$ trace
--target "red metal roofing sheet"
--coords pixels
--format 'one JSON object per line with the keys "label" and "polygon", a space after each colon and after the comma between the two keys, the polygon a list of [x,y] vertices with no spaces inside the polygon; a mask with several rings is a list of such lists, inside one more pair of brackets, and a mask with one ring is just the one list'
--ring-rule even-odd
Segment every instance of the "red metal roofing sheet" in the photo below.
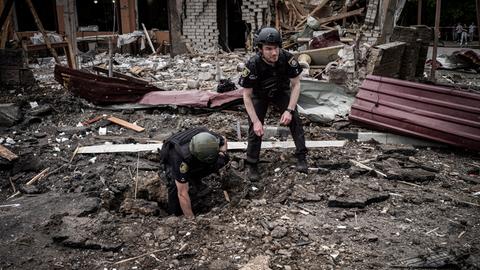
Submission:
{"label": "red metal roofing sheet", "polygon": [[140,104],[159,105],[174,105],[198,107],[208,107],[212,108],[220,106],[233,101],[240,100],[243,95],[242,89],[232,91],[223,93],[219,93],[208,91],[195,90],[175,91],[156,91],[145,94],[143,98],[139,102]]}
{"label": "red metal roofing sheet", "polygon": [[434,140],[457,146],[480,150],[480,94],[456,89],[412,82],[377,76],[368,76],[361,86],[351,109],[350,120],[365,124],[372,127]]}

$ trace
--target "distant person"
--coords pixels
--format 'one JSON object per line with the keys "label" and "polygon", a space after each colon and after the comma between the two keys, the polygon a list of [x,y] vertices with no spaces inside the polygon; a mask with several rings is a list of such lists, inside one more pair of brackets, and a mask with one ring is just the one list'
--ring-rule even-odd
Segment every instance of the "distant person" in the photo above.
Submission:
{"label": "distant person", "polygon": [[460,42],[462,31],[463,33],[463,28],[461,24],[462,23],[458,23],[455,29],[456,36],[455,37],[455,41],[456,41]]}
{"label": "distant person", "polygon": [[451,29],[452,41],[456,41],[456,27],[454,23],[451,27]]}
{"label": "distant person", "polygon": [[476,27],[474,23],[472,22],[470,26],[468,28],[469,38],[471,42],[473,41],[476,29]]}
{"label": "distant person", "polygon": [[468,37],[467,28],[465,24],[462,28],[462,31],[460,40],[460,44],[461,46],[468,45]]}

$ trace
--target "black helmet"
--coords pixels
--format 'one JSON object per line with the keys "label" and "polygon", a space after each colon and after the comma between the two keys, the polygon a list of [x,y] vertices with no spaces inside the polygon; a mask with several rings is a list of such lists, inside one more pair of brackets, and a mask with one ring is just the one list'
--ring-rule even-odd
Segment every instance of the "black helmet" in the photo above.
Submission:
{"label": "black helmet", "polygon": [[261,47],[263,45],[278,45],[280,48],[282,45],[282,39],[280,34],[277,29],[276,29],[272,27],[266,27],[261,29],[256,38],[256,42],[257,46]]}
{"label": "black helmet", "polygon": [[219,140],[213,135],[207,132],[201,132],[194,136],[191,140],[189,144],[189,149],[192,155],[202,162],[209,163],[213,163],[217,160],[218,156],[219,148]]}

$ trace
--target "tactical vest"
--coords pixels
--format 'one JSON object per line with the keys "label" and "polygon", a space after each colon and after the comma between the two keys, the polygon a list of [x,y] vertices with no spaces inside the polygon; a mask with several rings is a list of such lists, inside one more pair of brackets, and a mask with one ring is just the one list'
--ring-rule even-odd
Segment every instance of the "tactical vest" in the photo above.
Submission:
{"label": "tactical vest", "polygon": [[290,80],[287,75],[287,70],[286,65],[288,65],[285,55],[282,53],[279,54],[279,60],[275,66],[271,66],[263,62],[263,60],[260,55],[257,55],[255,59],[256,68],[258,79],[258,86],[253,88],[253,95],[260,97],[270,97],[274,96],[278,92],[287,92],[290,88]]}
{"label": "tactical vest", "polygon": [[160,164],[165,164],[168,158],[168,153],[169,155],[170,150],[175,150],[184,160],[188,162],[192,158],[192,154],[190,152],[189,148],[189,144],[192,138],[196,135],[202,132],[208,132],[208,129],[204,127],[196,127],[198,128],[189,129],[175,134],[164,140],[162,148],[160,152]]}

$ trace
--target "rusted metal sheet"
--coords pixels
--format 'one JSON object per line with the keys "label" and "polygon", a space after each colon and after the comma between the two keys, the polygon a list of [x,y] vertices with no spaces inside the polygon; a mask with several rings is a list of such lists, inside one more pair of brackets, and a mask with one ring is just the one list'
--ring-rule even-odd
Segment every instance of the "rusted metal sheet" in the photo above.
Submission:
{"label": "rusted metal sheet", "polygon": [[349,116],[352,121],[359,122],[374,128],[425,138],[461,147],[480,150],[480,94],[451,88],[417,83],[389,78],[370,75],[362,84],[357,95]]}
{"label": "rusted metal sheet", "polygon": [[136,103],[147,93],[154,91],[161,91],[162,89],[141,82],[137,80],[130,80],[123,78],[118,78],[101,76],[80,70],[76,70],[60,65],[56,65],[54,74],[57,81],[76,95],[81,97],[97,105],[109,104],[132,103]]}
{"label": "rusted metal sheet", "polygon": [[180,91],[166,91],[150,85],[146,82],[123,75],[122,78],[114,78],[101,76],[83,71],[71,69],[65,66],[55,65],[55,79],[76,95],[81,97],[95,104],[99,105],[129,103],[135,103],[151,105],[169,105],[186,106],[204,108],[217,108],[242,99],[242,89],[223,93],[196,90]]}
{"label": "rusted metal sheet", "polygon": [[218,93],[214,92],[197,90],[177,91],[151,92],[145,95],[139,102],[140,104],[157,105],[173,105],[206,108],[214,108],[242,99],[242,89],[223,93]]}

